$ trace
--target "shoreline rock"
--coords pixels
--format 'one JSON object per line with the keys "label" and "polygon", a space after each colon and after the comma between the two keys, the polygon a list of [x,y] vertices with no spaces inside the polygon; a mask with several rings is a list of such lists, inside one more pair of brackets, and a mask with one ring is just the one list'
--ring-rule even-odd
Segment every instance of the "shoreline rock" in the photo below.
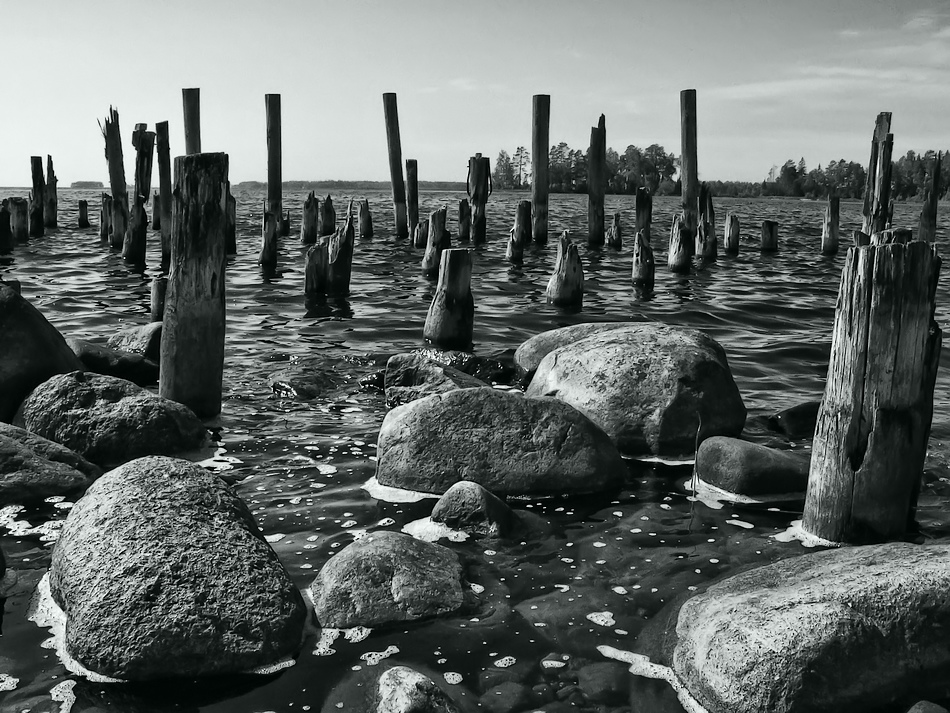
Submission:
{"label": "shoreline rock", "polygon": [[83,491],[102,473],[101,469],[66,447],[23,429],[8,424],[0,423],[0,504],[33,502],[52,496],[69,495]]}

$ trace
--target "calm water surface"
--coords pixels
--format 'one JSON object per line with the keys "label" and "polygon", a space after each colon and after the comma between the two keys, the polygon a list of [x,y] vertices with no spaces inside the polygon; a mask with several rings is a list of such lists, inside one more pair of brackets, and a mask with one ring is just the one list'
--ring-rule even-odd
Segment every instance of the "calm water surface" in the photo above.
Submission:
{"label": "calm water surface", "polygon": [[[238,192],[238,255],[229,264],[227,290],[228,319],[223,412],[216,424],[220,447],[213,463],[245,499],[299,588],[306,588],[326,559],[367,531],[400,528],[428,515],[433,501],[391,503],[377,500],[361,487],[374,473],[376,435],[386,411],[383,395],[362,391],[357,380],[383,366],[390,355],[422,346],[422,327],[435,285],[420,274],[421,251],[393,238],[389,195],[369,191],[377,236],[357,242],[350,296],[307,307],[303,297],[303,251],[299,245],[299,215],[305,194],[284,195],[294,215],[291,237],[282,241],[278,274],[264,278],[256,262],[260,238],[258,192]],[[477,696],[479,674],[507,656],[532,665],[550,653],[589,657],[597,643],[630,650],[643,625],[670,599],[738,567],[805,551],[800,545],[774,540],[801,512],[794,505],[777,508],[727,505],[718,509],[688,498],[689,469],[631,463],[624,490],[598,498],[517,502],[550,522],[550,533],[540,540],[445,543],[478,562],[481,582],[518,611],[502,626],[454,619],[376,632],[359,642],[336,641],[329,656],[310,637],[291,670],[244,685],[231,681],[191,689],[128,690],[75,679],[73,712],[109,705],[128,711],[320,711],[337,682],[387,655],[433,673],[461,675],[459,686]],[[590,250],[586,244],[586,196],[551,196],[551,238],[566,227],[582,245],[586,291],[582,310],[567,311],[545,304],[544,289],[556,255],[556,240],[527,248],[523,266],[510,266],[503,256],[519,193],[495,193],[488,206],[488,244],[475,250],[472,283],[476,304],[474,341],[477,354],[508,360],[522,341],[543,330],[586,321],[645,319],[701,328],[722,343],[749,412],[746,436],[782,448],[809,448],[809,442],[791,443],[769,432],[764,421],[771,412],[822,395],[843,253],[825,258],[818,252],[824,203],[776,200],[717,200],[719,226],[730,209],[740,214],[743,251],[682,278],[665,270],[667,233],[678,199],[655,200],[656,288],[648,293],[631,285],[633,197],[607,196],[607,217],[621,209],[627,248]],[[119,329],[148,322],[150,280],[158,265],[157,233],[150,232],[149,269],[137,273],[100,243],[96,228],[76,230],[77,199],[88,198],[93,222],[98,214],[98,191],[60,191],[60,228],[17,248],[12,263],[0,266],[0,275],[20,279],[24,295],[66,335],[101,341]],[[0,640],[0,672],[19,680],[15,690],[0,694],[0,710],[60,711],[62,682],[74,680],[44,643],[50,635],[26,619],[30,590],[48,565],[53,537],[70,503],[50,503],[42,507],[0,509],[0,543],[11,567],[20,571],[20,587],[5,603]],[[950,538],[950,512],[944,507],[950,432],[947,349],[937,379],[934,422],[919,515],[926,538]],[[271,388],[281,373],[318,374],[321,392],[311,400],[292,398]],[[758,253],[758,227],[765,218],[779,220],[781,249],[776,255]],[[453,232],[459,193],[424,193],[420,214],[448,204]],[[843,245],[859,222],[860,205],[844,202],[841,217]],[[897,205],[895,225],[916,228],[919,205]],[[947,329],[946,277],[938,289],[937,321]],[[947,210],[941,205],[940,240],[948,235]],[[333,196],[339,216],[350,196]]]}

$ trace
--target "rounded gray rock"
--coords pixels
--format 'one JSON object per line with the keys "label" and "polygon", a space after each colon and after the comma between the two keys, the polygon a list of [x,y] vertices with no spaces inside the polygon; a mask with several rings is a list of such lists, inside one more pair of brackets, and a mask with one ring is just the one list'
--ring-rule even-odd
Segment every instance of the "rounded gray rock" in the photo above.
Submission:
{"label": "rounded gray rock", "polygon": [[516,349],[514,356],[514,361],[516,369],[522,378],[529,379],[533,376],[543,358],[553,350],[580,340],[597,333],[620,328],[635,328],[653,323],[643,322],[598,322],[596,323],[583,323],[546,331],[529,338]]}
{"label": "rounded gray rock", "polygon": [[384,386],[387,406],[392,407],[430,395],[461,388],[475,388],[488,385],[482,381],[448,365],[440,363],[417,353],[408,353],[393,355],[387,362],[384,380]]}
{"label": "rounded gray rock", "polygon": [[807,486],[810,462],[809,454],[779,450],[729,437],[716,436],[703,440],[697,452],[695,472],[702,481],[732,493],[750,496],[804,493]]}
{"label": "rounded gray rock", "polygon": [[454,529],[481,534],[504,536],[508,534],[517,522],[517,517],[505,502],[478,484],[470,481],[460,481],[449,488],[436,503],[431,514],[431,520],[443,524]]}
{"label": "rounded gray rock", "polygon": [[21,503],[39,500],[52,496],[64,496],[84,491],[101,473],[101,469],[66,447],[20,428],[0,422],[0,503]]}

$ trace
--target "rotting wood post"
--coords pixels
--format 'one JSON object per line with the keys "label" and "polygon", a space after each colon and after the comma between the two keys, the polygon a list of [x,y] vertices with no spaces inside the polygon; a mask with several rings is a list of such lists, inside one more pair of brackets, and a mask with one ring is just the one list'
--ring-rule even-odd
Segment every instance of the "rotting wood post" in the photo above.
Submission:
{"label": "rotting wood post", "polygon": [[728,212],[725,219],[724,236],[724,248],[727,255],[738,255],[739,251],[740,225],[739,217],[734,213]]}
{"label": "rotting wood post", "polygon": [[524,247],[531,242],[531,222],[532,218],[531,203],[526,200],[520,200],[517,206],[514,223],[506,251],[506,258],[510,261],[520,263],[523,259]]}
{"label": "rotting wood post", "polygon": [[938,152],[934,159],[930,179],[930,185],[926,188],[918,226],[918,239],[932,244],[936,239],[936,232],[938,201],[941,190],[940,176],[942,159],[942,153]]}
{"label": "rotting wood post", "polygon": [[902,537],[913,521],[932,420],[934,387],[942,343],[942,331],[934,320],[935,296],[941,261],[932,245],[921,240],[849,249],[840,284],[827,380],[816,428],[803,519],[804,531],[832,542],[862,543]]}
{"label": "rotting wood post", "polygon": [[106,193],[102,193],[99,218],[99,233],[101,242],[105,243],[110,241],[112,232],[113,200],[110,194]]}
{"label": "rotting wood post", "polygon": [[88,201],[84,199],[78,200],[78,228],[85,229],[90,227],[90,222],[88,216]]}
{"label": "rotting wood post", "polygon": [[291,231],[291,221],[290,212],[288,209],[284,214],[280,221],[280,236],[283,237],[289,236]]}
{"label": "rotting wood post", "polygon": [[395,93],[383,93],[384,116],[388,148],[388,154],[391,177],[395,232],[397,238],[402,239],[410,236],[408,224],[405,183],[403,178],[401,144],[397,105],[397,98]]}
{"label": "rotting wood post", "polygon": [[651,228],[652,224],[652,196],[648,188],[642,186],[637,188],[635,202],[635,232],[643,231],[648,245],[652,242]]}
{"label": "rotting wood post", "polygon": [[145,264],[147,231],[147,215],[144,207],[151,193],[151,177],[155,137],[155,133],[147,130],[147,124],[136,124],[132,137],[132,143],[136,153],[132,213],[128,230],[123,240],[122,254],[125,259],[135,265],[141,266]]}
{"label": "rotting wood post", "polygon": [[458,238],[460,242],[466,242],[470,240],[471,236],[471,222],[472,218],[471,211],[471,205],[468,199],[460,199],[459,206],[458,233]]}
{"label": "rotting wood post", "polygon": [[428,218],[424,216],[415,227],[411,236],[411,245],[416,248],[424,248],[428,245],[429,222]]}
{"label": "rotting wood post", "polygon": [[108,163],[112,201],[111,205],[112,211],[110,233],[110,244],[112,248],[118,249],[122,247],[125,235],[128,227],[130,214],[118,112],[110,106],[109,114],[100,126],[105,142],[105,155]]}
{"label": "rotting wood post", "polygon": [[606,139],[605,116],[601,114],[597,126],[591,128],[588,162],[588,245],[594,247],[602,246],[605,240],[604,219],[604,201],[606,185]]}
{"label": "rotting wood post", "polygon": [[770,220],[763,220],[761,230],[761,241],[760,248],[761,252],[774,252],[778,250],[778,222]]}
{"label": "rotting wood post", "polygon": [[691,252],[692,236],[685,223],[684,214],[676,214],[673,219],[670,232],[668,255],[668,268],[671,272],[679,274],[688,274],[691,269]]}
{"label": "rotting wood post", "polygon": [[858,229],[852,230],[852,241],[854,246],[857,247],[869,245],[871,240],[871,236]]}
{"label": "rotting wood post", "polygon": [[435,294],[428,310],[423,330],[424,340],[439,348],[468,350],[472,348],[474,310],[474,301],[471,289],[471,278],[472,262],[471,251],[467,249],[447,249],[442,252],[437,285]]}
{"label": "rotting wood post", "polygon": [[316,197],[314,191],[311,191],[305,200],[301,220],[301,243],[305,245],[312,245],[316,243],[318,235],[319,209],[319,201]]}
{"label": "rotting wood post", "polygon": [[320,240],[326,240],[328,256],[327,267],[327,284],[328,294],[343,296],[349,293],[355,237],[355,229],[353,223],[353,202],[351,199],[347,208],[347,213],[342,226],[331,234]]}
{"label": "rotting wood post", "polygon": [[328,263],[329,259],[328,240],[322,236],[316,243],[307,250],[305,260],[305,297],[309,299],[326,295],[328,291],[327,278]]}
{"label": "rotting wood post", "polygon": [[545,294],[548,302],[557,306],[570,307],[575,307],[582,304],[584,291],[584,275],[582,263],[576,246],[571,240],[569,231],[564,230],[559,239],[557,256],[552,274],[547,284]]}
{"label": "rotting wood post", "polygon": [[318,232],[320,237],[333,234],[337,230],[336,223],[336,213],[331,196],[329,193],[324,200],[319,206],[318,211]]}
{"label": "rotting wood post", "polygon": [[405,161],[406,179],[406,191],[407,203],[408,225],[410,236],[413,236],[416,227],[419,221],[418,169],[417,159],[408,159]]}
{"label": "rotting wood post", "polygon": [[467,189],[472,209],[472,240],[475,245],[483,244],[486,240],[487,222],[486,206],[488,199],[492,192],[491,180],[490,161],[487,157],[483,157],[480,152],[469,159],[469,169],[467,183]]}
{"label": "rotting wood post", "polygon": [[183,88],[182,93],[185,142],[185,155],[201,153],[200,114],[200,88]]}
{"label": "rotting wood post", "polygon": [[276,227],[280,231],[280,222],[283,216],[282,199],[281,119],[281,94],[265,94],[267,154],[267,193],[266,212],[273,214]]}
{"label": "rotting wood post", "polygon": [[262,219],[262,246],[259,254],[258,263],[265,268],[273,268],[277,266],[279,222],[279,216],[271,212],[266,209],[266,198],[264,212]]}
{"label": "rotting wood post", "polygon": [[29,204],[27,200],[21,197],[9,198],[8,207],[11,214],[11,227],[15,243],[27,242],[29,236]]}
{"label": "rotting wood post", "polygon": [[44,226],[48,228],[57,228],[58,222],[58,206],[57,185],[58,181],[55,174],[51,156],[47,154],[47,161],[46,182],[44,198]]}
{"label": "rotting wood post", "polygon": [[359,225],[358,232],[360,239],[368,239],[373,237],[373,225],[368,198],[364,198],[359,204],[359,212],[358,223]]}
{"label": "rotting wood post", "polygon": [[158,191],[153,191],[152,204],[153,207],[151,221],[151,229],[155,231],[160,231],[161,227],[161,209],[160,196]]}
{"label": "rotting wood post", "polygon": [[227,203],[226,212],[225,240],[226,244],[226,253],[229,255],[237,255],[236,232],[236,200],[231,191],[230,181],[227,182],[226,189],[226,199]]}
{"label": "rotting wood post", "polygon": [[655,278],[655,260],[652,248],[646,234],[646,230],[638,230],[634,242],[634,252],[632,272],[632,283],[650,291],[654,286]]}
{"label": "rotting wood post", "polygon": [[620,211],[614,214],[610,227],[607,230],[606,237],[606,241],[609,246],[618,250],[622,248],[623,241],[622,237],[621,216]]}
{"label": "rotting wood post", "polygon": [[839,227],[840,205],[840,197],[833,192],[829,195],[822,226],[821,253],[824,255],[833,255],[837,253],[839,248]]}
{"label": "rotting wood post", "polygon": [[11,222],[11,215],[5,201],[0,207],[0,254],[9,254],[13,252],[15,243],[14,241]]}
{"label": "rotting wood post", "polygon": [[171,165],[168,121],[156,122],[156,155],[158,167],[159,189],[159,200],[153,207],[153,211],[160,216],[161,264],[163,270],[169,265],[172,224],[172,214],[173,202],[171,178]]}
{"label": "rotting wood post", "polygon": [[228,155],[224,153],[208,153],[176,157],[175,162],[175,195],[170,267],[165,303],[161,341],[159,395],[186,405],[200,418],[212,418],[221,411],[225,332],[225,288],[226,256],[224,235],[226,202],[224,193],[228,178]]}
{"label": "rotting wood post", "polygon": [[696,244],[696,253],[706,262],[715,261],[718,256],[718,246],[716,230],[715,214],[711,191],[706,182],[702,182],[700,187],[698,228]]}
{"label": "rotting wood post", "polygon": [[698,207],[699,189],[697,155],[697,118],[696,89],[688,89],[680,92],[681,107],[681,161],[680,170],[682,178],[682,207],[685,218],[685,226],[688,230],[691,237],[696,235],[698,226]]}
{"label": "rotting wood post", "polygon": [[534,241],[544,243],[548,240],[549,153],[550,95],[533,95],[532,104],[532,178],[531,183],[532,235]]}
{"label": "rotting wood post", "polygon": [[890,134],[891,112],[881,112],[877,117],[871,143],[871,147],[862,210],[862,232],[870,235],[886,228],[887,216],[890,196],[891,156],[894,136]]}
{"label": "rotting wood post", "polygon": [[168,278],[161,275],[152,277],[150,295],[150,321],[155,322],[163,320],[165,300],[167,292]]}
{"label": "rotting wood post", "polygon": [[29,210],[29,236],[34,237],[42,237],[45,232],[44,209],[46,186],[43,171],[42,157],[37,156],[31,157],[32,191],[30,195]]}
{"label": "rotting wood post", "polygon": [[422,261],[422,269],[424,276],[433,277],[437,275],[441,262],[441,253],[451,248],[450,234],[445,227],[447,219],[447,207],[443,206],[430,214],[428,220],[428,231],[426,249]]}

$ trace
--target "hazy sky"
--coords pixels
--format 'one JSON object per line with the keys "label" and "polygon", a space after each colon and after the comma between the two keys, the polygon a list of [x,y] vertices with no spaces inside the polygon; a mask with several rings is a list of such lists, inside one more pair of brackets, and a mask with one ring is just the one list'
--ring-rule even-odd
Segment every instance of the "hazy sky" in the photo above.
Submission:
{"label": "hazy sky", "polygon": [[202,150],[229,152],[232,181],[266,180],[264,93],[282,94],[283,179],[389,179],[381,94],[397,91],[404,158],[418,158],[420,180],[464,180],[468,156],[478,152],[495,158],[501,148],[531,147],[531,95],[551,94],[551,140],[584,149],[600,113],[606,114],[607,144],[618,150],[657,143],[679,154],[679,90],[697,89],[700,178],[762,181],[773,164],[804,157],[809,167],[842,158],[866,163],[876,113],[892,110],[896,153],[950,148],[950,2],[946,0],[573,0],[456,2],[452,0],[38,0],[16,4],[0,43],[5,92],[0,121],[0,185],[29,185],[30,156],[52,154],[62,186],[76,180],[108,180],[99,124],[112,104],[119,110],[129,182],[134,161],[130,135],[136,122],[170,121],[172,156],[183,153],[181,88],[201,88]]}

